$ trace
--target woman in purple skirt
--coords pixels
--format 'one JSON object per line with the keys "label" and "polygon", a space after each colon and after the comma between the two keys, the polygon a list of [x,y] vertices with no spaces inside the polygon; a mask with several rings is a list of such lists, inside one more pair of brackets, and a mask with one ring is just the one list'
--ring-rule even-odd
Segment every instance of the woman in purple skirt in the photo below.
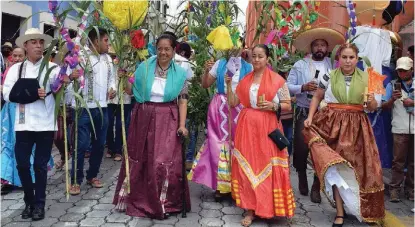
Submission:
{"label": "woman in purple skirt", "polygon": [[[163,34],[158,38],[156,43],[157,55],[150,58],[139,65],[135,73],[135,81],[132,87],[132,91],[137,102],[132,112],[127,143],[130,169],[130,191],[128,195],[126,190],[122,190],[125,178],[125,159],[123,161],[113,202],[117,207],[125,209],[127,215],[157,219],[163,219],[170,213],[182,212],[182,191],[186,190],[187,210],[190,210],[190,200],[187,181],[183,189],[183,182],[187,178],[182,176],[182,147],[180,141],[179,132],[185,136],[189,133],[185,127],[188,96],[186,82],[186,73],[184,69],[172,61],[176,44],[175,38],[167,34]],[[127,88],[127,93],[131,88]]]}
{"label": "woman in purple skirt", "polygon": [[216,81],[216,93],[209,105],[207,123],[207,135],[204,143],[196,157],[191,171],[188,176],[189,180],[206,186],[216,191],[215,196],[216,200],[220,200],[223,194],[231,193],[230,158],[231,145],[229,142],[233,140],[237,120],[239,113],[242,109],[241,105],[231,108],[231,114],[229,114],[229,109],[227,99],[227,88],[225,82],[226,77],[232,76],[232,86],[236,86],[243,77],[252,71],[252,65],[248,63],[240,57],[230,57],[230,59],[221,59],[215,62],[207,61],[205,68],[205,73],[202,79],[202,86],[207,89]]}

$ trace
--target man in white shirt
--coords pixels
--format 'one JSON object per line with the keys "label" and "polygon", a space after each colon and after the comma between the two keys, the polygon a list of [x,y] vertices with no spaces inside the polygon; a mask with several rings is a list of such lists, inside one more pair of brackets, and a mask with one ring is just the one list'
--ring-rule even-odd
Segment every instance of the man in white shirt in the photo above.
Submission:
{"label": "man in white shirt", "polygon": [[[308,195],[309,191],[306,172],[307,168],[307,161],[309,153],[308,145],[304,143],[304,138],[302,134],[304,123],[308,116],[310,103],[314,92],[319,85],[319,78],[329,73],[332,68],[331,60],[327,57],[329,52],[338,44],[344,43],[344,39],[341,34],[333,30],[325,28],[315,28],[300,34],[295,40],[294,44],[297,50],[311,53],[311,57],[308,57],[296,62],[290,71],[287,80],[287,85],[291,94],[296,96],[297,106],[295,110],[294,122],[293,157],[293,164],[298,174],[299,184],[299,190],[302,195]],[[311,201],[317,203],[321,203],[320,188],[320,182],[315,174],[313,184],[310,195]]]}
{"label": "man in white shirt", "polygon": [[[81,94],[92,116],[92,122],[87,111],[82,107],[78,117],[78,140],[77,153],[77,173],[76,180],[74,175],[75,163],[74,157],[72,160],[72,168],[71,177],[72,185],[70,189],[70,195],[76,195],[80,194],[80,186],[84,177],[84,173],[83,169],[84,165],[85,152],[88,148],[91,142],[91,133],[93,139],[92,144],[92,148],[89,160],[89,169],[86,176],[87,183],[96,188],[104,187],[97,177],[104,153],[108,125],[107,104],[109,99],[114,99],[116,92],[116,86],[115,82],[116,72],[112,63],[112,58],[108,55],[109,43],[109,38],[108,34],[105,30],[99,29],[97,34],[96,29],[92,29],[88,35],[90,42],[89,49],[83,54],[81,63],[85,69],[85,85],[81,92]],[[72,107],[77,107],[76,99],[73,98]],[[93,135],[92,124],[94,125],[96,135]],[[75,118],[75,112],[72,116]],[[101,116],[101,109],[103,114]]]}
{"label": "man in white shirt", "polygon": [[[5,80],[3,92],[5,100],[16,102],[15,129],[16,133],[15,154],[18,172],[24,191],[24,201],[26,206],[22,214],[22,219],[42,220],[45,215],[44,207],[45,207],[47,175],[47,164],[50,159],[53,141],[54,132],[57,128],[54,116],[55,100],[51,92],[50,86],[59,74],[60,68],[54,63],[47,63],[49,68],[55,67],[49,75],[49,80],[46,76],[47,68],[43,68],[38,80],[40,87],[34,97],[38,96],[37,100],[26,104],[21,100],[16,98],[17,90],[12,90],[13,86],[19,87],[18,83],[30,78],[37,78],[39,74],[40,69],[43,58],[42,54],[44,49],[51,41],[52,37],[42,34],[37,28],[31,28],[26,31],[25,35],[21,36],[16,40],[16,44],[26,50],[27,60],[21,63],[16,63],[11,67]],[[35,184],[32,183],[30,158],[32,154],[32,149],[34,145],[36,146],[33,166],[35,174]],[[24,86],[20,89],[32,90]],[[45,88],[43,86],[45,79],[47,79]]]}

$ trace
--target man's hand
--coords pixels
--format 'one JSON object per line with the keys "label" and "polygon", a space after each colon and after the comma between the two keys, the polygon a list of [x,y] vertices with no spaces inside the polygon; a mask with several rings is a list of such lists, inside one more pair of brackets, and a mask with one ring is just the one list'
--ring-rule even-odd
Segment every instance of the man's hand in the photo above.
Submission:
{"label": "man's hand", "polygon": [[115,98],[116,94],[116,91],[115,91],[111,88],[109,92],[108,91],[108,95],[109,99],[111,99]]}
{"label": "man's hand", "polygon": [[74,69],[70,75],[69,78],[72,80],[78,79],[80,77],[80,73],[79,73],[78,69]]}
{"label": "man's hand", "polygon": [[39,88],[38,90],[38,94],[40,98],[40,99],[44,99],[46,97],[46,93],[44,89],[43,88]]}
{"label": "man's hand", "polygon": [[406,107],[414,107],[414,100],[410,99],[411,98],[407,98],[403,100],[403,106]]}
{"label": "man's hand", "polygon": [[311,81],[303,85],[302,86],[302,91],[314,91],[316,90],[318,86],[317,85],[314,81]]}
{"label": "man's hand", "polygon": [[64,75],[63,79],[63,83],[67,84],[71,83],[71,81],[70,76]]}
{"label": "man's hand", "polygon": [[392,94],[392,100],[395,101],[401,98],[402,96],[402,95],[401,91],[395,90],[394,90]]}

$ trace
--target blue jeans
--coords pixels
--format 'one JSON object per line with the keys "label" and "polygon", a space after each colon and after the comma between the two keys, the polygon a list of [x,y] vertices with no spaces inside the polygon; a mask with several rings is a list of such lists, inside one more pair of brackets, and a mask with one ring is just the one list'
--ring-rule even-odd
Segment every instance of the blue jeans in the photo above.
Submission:
{"label": "blue jeans", "polygon": [[191,162],[193,162],[195,156],[195,152],[198,135],[198,127],[191,122],[187,122],[190,130],[190,139],[188,147],[186,154],[186,161]]}
{"label": "blue jeans", "polygon": [[[292,150],[293,134],[293,119],[286,119],[288,120],[283,120],[281,121],[282,123],[285,137],[289,140],[290,144],[288,147],[288,152],[290,156],[292,154]],[[300,131],[299,133],[301,133]]]}
{"label": "blue jeans", "polygon": [[[91,108],[89,110],[92,116],[93,122],[91,120],[86,110],[82,109],[79,117],[78,115],[78,144],[77,151],[77,184],[81,184],[83,180],[84,176],[83,170],[84,166],[84,162],[85,152],[89,147],[91,143],[91,136],[92,138],[92,147],[91,154],[89,160],[89,169],[87,172],[86,180],[90,180],[97,177],[103,157],[106,137],[108,125],[108,119],[107,108],[102,108],[103,115],[102,117],[99,108]],[[71,176],[72,184],[74,184],[74,175],[75,159],[75,155],[73,155],[72,162],[72,167]],[[93,135],[92,124],[93,124],[95,128],[96,136]],[[75,118],[75,113],[73,115]]]}
{"label": "blue jeans", "polygon": [[[54,131],[45,131],[41,132],[29,131],[16,131],[15,155],[18,173],[24,190],[24,201],[26,205],[33,205],[40,208],[44,208],[45,206],[46,193],[47,175],[47,165],[50,160],[54,135]],[[33,165],[35,174],[35,184],[33,184],[30,169],[31,167],[30,160],[32,153],[32,149],[35,144],[34,161]]]}
{"label": "blue jeans", "polygon": [[[106,143],[107,143],[109,151],[110,151],[114,154],[122,154],[122,133],[121,110],[121,106],[119,105],[113,104],[109,104],[108,107],[108,121],[109,119],[108,127]],[[128,135],[128,129],[130,120],[130,116],[132,107],[132,104],[124,104],[124,112],[126,132],[126,135]],[[114,119],[115,121],[115,131],[114,128]]]}

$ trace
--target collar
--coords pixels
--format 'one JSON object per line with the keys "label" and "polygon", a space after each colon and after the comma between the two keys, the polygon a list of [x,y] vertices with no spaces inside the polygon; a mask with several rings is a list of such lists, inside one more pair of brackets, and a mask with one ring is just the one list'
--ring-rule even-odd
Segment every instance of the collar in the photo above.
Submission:
{"label": "collar", "polygon": [[42,58],[35,63],[32,62],[27,59],[26,60],[27,63],[32,66],[39,66],[44,58],[43,56]]}

